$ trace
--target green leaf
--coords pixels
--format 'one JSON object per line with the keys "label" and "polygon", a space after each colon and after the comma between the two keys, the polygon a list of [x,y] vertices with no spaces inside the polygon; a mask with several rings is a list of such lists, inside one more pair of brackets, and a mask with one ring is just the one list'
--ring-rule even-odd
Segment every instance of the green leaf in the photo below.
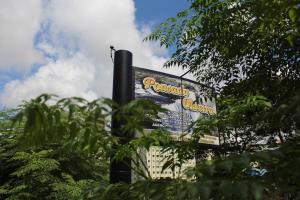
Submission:
{"label": "green leaf", "polygon": [[289,8],[288,14],[290,18],[292,21],[292,22],[296,22],[297,18],[298,18],[297,11],[295,8],[291,8],[290,10]]}

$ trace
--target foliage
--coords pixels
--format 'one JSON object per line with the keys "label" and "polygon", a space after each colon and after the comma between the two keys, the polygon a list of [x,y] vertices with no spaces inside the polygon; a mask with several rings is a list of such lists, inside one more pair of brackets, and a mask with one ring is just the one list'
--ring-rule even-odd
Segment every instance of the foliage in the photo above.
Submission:
{"label": "foliage", "polygon": [[[90,102],[80,98],[73,98],[59,99],[53,95],[44,94],[36,98],[24,103],[16,110],[2,112],[1,121],[0,159],[1,163],[0,186],[1,199],[93,199],[102,198],[111,199],[111,195],[106,192],[108,187],[113,189],[114,185],[109,185],[108,176],[109,158],[119,160],[129,155],[138,156],[138,148],[148,148],[152,145],[159,145],[161,141],[169,139],[168,135],[162,131],[155,131],[147,135],[142,130],[144,121],[152,122],[159,112],[165,111],[157,105],[144,100],[134,101],[127,105],[120,107],[107,99],[97,100]],[[125,116],[127,121],[120,129],[121,132],[133,133],[137,131],[144,136],[124,146],[120,137],[111,136],[110,119],[113,114],[118,120]],[[113,146],[118,148],[113,158]],[[145,173],[136,166],[140,173]]]}
{"label": "foliage", "polygon": [[[111,152],[111,144],[118,144],[119,139],[109,135],[105,136],[107,143],[96,141],[98,150],[88,151],[85,145],[77,146],[86,140],[85,135],[78,132],[72,136],[77,142],[70,140],[68,128],[70,121],[74,122],[75,116],[69,118],[69,109],[64,108],[60,110],[62,118],[54,123],[55,125],[64,123],[65,128],[64,136],[57,136],[60,140],[54,137],[37,141],[35,134],[49,134],[48,130],[44,124],[29,126],[32,121],[27,120],[27,114],[38,115],[43,113],[48,117],[53,111],[57,111],[57,107],[62,101],[50,105],[40,99],[48,96],[42,96],[23,105],[19,112],[9,116],[15,116],[13,121],[15,128],[1,134],[1,180],[0,193],[4,199],[199,199],[254,199],[276,196],[285,192],[293,193],[299,189],[299,174],[296,169],[299,164],[299,139],[295,138],[274,150],[266,150],[249,153],[246,149],[239,152],[245,152],[237,155],[224,150],[220,155],[209,161],[202,160],[193,168],[185,172],[193,181],[188,181],[180,179],[152,179],[143,163],[139,153],[140,149],[148,149],[154,145],[163,146],[162,151],[169,151],[174,152],[166,158],[164,169],[178,167],[197,153],[198,142],[204,132],[214,131],[214,127],[231,129],[231,126],[241,126],[237,123],[237,117],[249,112],[260,112],[266,109],[270,109],[270,103],[264,98],[259,96],[251,97],[246,101],[226,103],[227,107],[222,110],[219,115],[208,119],[199,120],[195,125],[192,140],[183,143],[172,141],[166,131],[156,130],[149,133],[142,131],[139,137],[132,139],[129,143],[119,146],[113,159],[121,160],[129,156],[134,162],[132,168],[144,179],[132,184],[109,184],[107,179],[108,173],[108,156]],[[152,114],[142,113],[155,118],[155,113],[162,110],[154,104],[150,106],[150,102],[134,102],[116,111],[120,113],[130,112],[131,116],[126,120],[138,120],[132,125],[122,127],[127,131],[139,130],[144,122],[137,119],[133,111],[145,107],[144,111],[152,107]],[[253,161],[259,162],[261,166],[268,170],[267,176],[259,177],[250,177],[247,173]],[[66,99],[77,109],[84,110],[84,101],[72,103],[71,99]],[[79,113],[74,109],[72,113],[77,113],[77,118],[88,120],[84,116],[91,116],[93,112]],[[102,122],[101,127],[105,129],[98,132],[91,132],[91,137],[95,134],[109,134]],[[6,125],[10,122],[3,118],[2,122]],[[32,127],[30,133],[24,127]],[[45,110],[36,110],[34,105]],[[85,130],[82,123],[81,131]],[[178,155],[175,160],[173,154]],[[98,118],[88,118],[92,120]],[[296,170],[287,170],[287,168]]]}
{"label": "foliage", "polygon": [[[106,154],[106,151],[98,147],[107,148],[110,138],[108,135],[108,121],[107,117],[110,113],[109,107],[111,103],[107,99],[102,103],[99,99],[92,102],[88,102],[81,98],[76,97],[72,98],[62,99],[51,105],[47,104],[50,99],[55,101],[55,98],[50,95],[42,95],[26,103],[20,107],[20,111],[13,119],[13,123],[24,123],[23,139],[25,143],[28,142],[33,145],[40,146],[46,143],[55,143],[63,141],[66,148],[71,148],[73,151],[80,150],[90,155],[95,154]],[[109,157],[109,154],[104,156]]]}
{"label": "foliage", "polygon": [[[245,199],[252,199],[251,195],[247,195],[247,191],[253,191],[252,184],[259,186],[266,196],[273,192],[277,194],[290,193],[285,188],[291,188],[290,192],[294,194],[299,191],[292,186],[298,186],[297,180],[289,181],[290,177],[299,177],[299,173],[294,171],[286,177],[282,174],[289,172],[290,165],[299,165],[297,158],[299,146],[298,140],[300,126],[299,122],[300,108],[299,104],[300,66],[300,3],[296,0],[287,1],[277,0],[193,0],[189,9],[180,13],[174,18],[170,18],[155,29],[145,40],[158,40],[161,44],[168,47],[175,43],[177,50],[165,65],[166,68],[176,65],[189,70],[197,77],[200,82],[215,88],[218,95],[218,114],[210,119],[200,119],[195,126],[194,137],[218,129],[224,143],[223,148],[216,153],[219,157],[209,161],[209,165],[200,165],[200,175],[206,170],[211,171],[214,176],[198,176],[200,181],[206,178],[210,183],[216,175],[217,184],[208,186],[209,191],[222,196],[210,196],[217,199],[239,199],[235,196],[235,191],[230,188],[244,185],[243,189],[245,196],[238,198]],[[250,185],[246,183],[243,177],[225,172],[227,168],[234,169],[235,160],[247,158],[246,165],[238,164],[242,168],[237,167],[236,175],[240,174],[249,167],[250,162],[258,160],[261,165],[268,158],[260,159],[254,157],[259,154],[274,156],[276,162],[270,162],[268,166],[269,175],[278,178],[271,180],[262,176],[256,185],[254,179],[250,179]],[[279,158],[273,155],[279,152],[285,156]],[[254,198],[268,198],[257,193]],[[287,166],[279,169],[275,172],[278,166]],[[227,187],[227,194],[221,187]],[[222,180],[228,181],[222,184]],[[264,149],[264,153],[260,151]]]}
{"label": "foliage", "polygon": [[287,1],[280,0],[193,0],[190,8],[178,14],[176,18],[171,18],[156,28],[145,40],[159,40],[163,45],[169,46],[175,42],[177,49],[165,66],[170,67],[176,64],[188,69],[203,83],[214,87],[222,99],[230,98],[240,100],[246,99],[250,96],[265,96],[273,106],[264,117],[266,126],[259,131],[269,134],[278,135],[283,139],[281,132],[290,133],[299,128],[299,104],[294,102],[299,101],[300,67],[299,63],[300,59],[300,5],[298,0]]}
{"label": "foliage", "polygon": [[[287,195],[292,199],[299,199],[300,177],[299,169],[300,163],[300,132],[299,57],[300,3],[296,0],[193,0],[189,9],[179,13],[177,17],[168,19],[166,23],[161,24],[146,40],[158,40],[167,47],[175,43],[178,49],[166,64],[167,67],[177,64],[192,71],[201,82],[216,88],[217,96],[218,114],[209,118],[200,119],[190,127],[192,131],[191,140],[183,142],[172,141],[165,130],[143,131],[144,122],[152,122],[163,109],[148,101],[134,101],[122,107],[107,99],[97,100],[89,102],[81,98],[73,98],[59,99],[52,95],[42,95],[20,106],[17,110],[0,112],[0,199],[142,199],[171,199],[275,199]],[[172,152],[165,159],[163,170],[180,168],[184,162],[193,157],[197,159],[196,166],[183,172],[191,179],[152,179],[139,152],[149,149],[153,145],[162,146],[162,152]],[[132,184],[109,184],[108,179],[109,160],[121,161],[130,157],[128,164],[142,179]],[[213,154],[211,159],[205,158],[207,148],[198,144],[203,134],[219,131],[222,144],[219,148],[211,150]],[[262,176],[250,176],[256,162],[259,169],[264,169],[268,172]],[[116,119],[112,123],[125,122],[116,130],[111,130],[110,116]],[[138,133],[138,137],[134,137],[134,133]],[[129,137],[130,141],[121,136]]]}
{"label": "foliage", "polygon": [[[84,194],[87,188],[96,184],[108,184],[108,156],[109,152],[104,148],[109,148],[105,142],[108,137],[100,137],[104,130],[96,132],[103,123],[105,119],[102,115],[99,121],[96,117],[98,110],[90,104],[88,108],[83,105],[84,100],[76,98],[62,100],[53,105],[49,105],[45,102],[50,99],[50,95],[43,95],[31,101],[26,103],[16,111],[11,112],[7,111],[2,113],[1,119],[0,152],[1,173],[0,174],[0,199],[79,199]],[[88,135],[89,128],[93,130],[92,134]],[[86,113],[84,109],[90,109]],[[8,119],[13,117],[12,122]],[[99,138],[97,142],[93,140]],[[71,102],[77,100],[77,103]]]}
{"label": "foliage", "polygon": [[174,64],[180,64],[181,66],[190,68],[201,81],[207,84],[215,84],[225,81],[229,84],[245,78],[254,76],[263,71],[264,75],[276,76],[279,72],[282,77],[294,79],[299,78],[299,35],[300,31],[299,20],[299,2],[295,0],[288,1],[280,0],[193,0],[190,8],[178,14],[176,18],[169,18],[167,22],[163,23],[151,34],[145,40],[159,40],[161,44],[168,46],[175,42],[178,50],[173,54],[172,59],[164,65],[169,67]]}

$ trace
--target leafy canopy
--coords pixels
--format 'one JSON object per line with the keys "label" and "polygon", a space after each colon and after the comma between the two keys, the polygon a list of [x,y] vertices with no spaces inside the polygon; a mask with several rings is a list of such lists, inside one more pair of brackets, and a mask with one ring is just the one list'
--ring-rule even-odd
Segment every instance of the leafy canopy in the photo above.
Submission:
{"label": "leafy canopy", "polygon": [[[122,108],[109,100],[97,100],[90,102],[80,98],[59,99],[50,95],[42,95],[24,104],[17,110],[1,112],[0,123],[0,199],[7,199],[154,199],[274,199],[284,195],[297,199],[300,186],[299,160],[300,154],[299,124],[300,120],[299,61],[300,41],[299,37],[300,7],[298,0],[192,0],[190,8],[161,24],[146,40],[158,40],[167,47],[175,42],[177,50],[165,66],[179,65],[192,71],[201,82],[217,88],[218,114],[210,118],[200,119],[193,125],[192,140],[182,143],[172,141],[165,130],[156,130],[147,134],[143,129],[143,122],[154,120],[158,112],[164,112],[159,106],[146,101],[134,101]],[[144,149],[148,149],[153,145],[161,146],[163,151],[172,151],[162,170],[178,168],[191,157],[196,156],[197,165],[183,172],[192,180],[174,179],[164,179],[152,180],[139,153]],[[108,168],[110,159],[122,160],[129,157],[132,170],[144,178],[132,184],[108,184]],[[224,143],[212,156],[211,160],[206,159],[206,150],[199,148],[198,142],[202,135],[216,130],[220,132],[221,139]],[[111,135],[110,119],[113,114],[120,121],[126,116],[126,122],[119,131],[128,133],[139,132],[140,136],[125,144],[120,137]],[[258,164],[260,169],[267,169],[265,176],[250,176],[254,161]]]}

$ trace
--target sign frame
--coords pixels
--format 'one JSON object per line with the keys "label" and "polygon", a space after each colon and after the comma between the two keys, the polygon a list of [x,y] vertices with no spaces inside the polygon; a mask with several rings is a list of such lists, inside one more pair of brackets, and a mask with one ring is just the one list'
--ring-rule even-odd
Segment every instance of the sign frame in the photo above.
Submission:
{"label": "sign frame", "polygon": [[[168,77],[172,79],[176,79],[182,83],[182,82],[186,82],[197,85],[201,87],[207,88],[209,90],[214,94],[215,94],[215,89],[204,84],[185,78],[170,74],[158,71],[132,66],[132,77],[133,89],[134,97],[132,98],[136,99],[135,87],[136,75],[136,71],[142,71],[142,73],[146,73],[153,74],[158,75],[156,76]],[[220,138],[220,134],[216,129],[216,133],[214,136],[209,134],[204,134],[204,136],[201,141],[201,139],[200,138],[199,144],[213,147],[220,146],[221,143]],[[171,135],[174,140],[179,141],[189,140],[190,134],[191,133],[184,132],[182,127],[182,129],[181,133],[180,131],[172,133]],[[183,107],[183,103],[182,101],[183,97],[181,97],[181,105],[182,115],[181,117],[183,122],[183,115],[184,110],[187,110]],[[216,142],[213,143],[209,143],[208,139],[207,141],[206,139],[210,137],[214,137]],[[213,96],[214,102],[214,107],[216,113],[217,111],[217,107],[215,102],[216,96]],[[149,128],[145,127],[146,130],[152,130],[156,128]],[[181,89],[181,96],[183,96],[183,92]],[[182,135],[186,135],[183,139]],[[181,126],[183,127],[183,123],[182,124]],[[204,141],[206,140],[207,142]]]}

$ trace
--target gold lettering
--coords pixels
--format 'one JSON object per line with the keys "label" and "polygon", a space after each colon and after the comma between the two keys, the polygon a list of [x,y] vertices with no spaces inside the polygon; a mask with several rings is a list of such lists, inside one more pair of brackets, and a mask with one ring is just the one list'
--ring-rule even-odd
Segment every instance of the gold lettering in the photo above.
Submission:
{"label": "gold lettering", "polygon": [[182,102],[183,107],[184,109],[193,111],[197,112],[206,113],[212,115],[216,113],[213,108],[212,108],[208,106],[199,104],[195,102],[193,102],[193,100],[188,98],[184,98]]}
{"label": "gold lettering", "polygon": [[155,80],[154,78],[150,77],[145,77],[143,80],[143,84],[145,88],[145,89],[149,89],[150,87],[150,86],[154,85],[156,81]]}
{"label": "gold lettering", "polygon": [[143,80],[143,84],[145,89],[149,89],[152,87],[155,92],[162,92],[179,96],[183,96],[188,97],[189,95],[189,90],[183,88],[170,85],[165,84],[161,84],[157,82],[156,81],[153,77],[145,77]]}
{"label": "gold lettering", "polygon": [[167,85],[165,84],[161,84],[161,91],[166,93],[167,91]]}
{"label": "gold lettering", "polygon": [[[165,84],[161,84],[157,82],[156,82],[155,78],[151,77],[145,77],[143,80],[143,84],[145,89],[150,89],[152,86],[152,89],[156,92],[161,92],[174,95],[188,97],[190,93],[188,89],[183,88]],[[182,102],[183,106],[184,109],[193,111],[197,112],[206,113],[211,115],[216,113],[214,109],[208,106],[199,104],[195,102],[193,102],[193,100],[188,98],[184,98]]]}
{"label": "gold lettering", "polygon": [[153,87],[153,88],[155,91],[156,92],[160,92],[161,90],[161,84],[157,83],[155,83]]}
{"label": "gold lettering", "polygon": [[189,95],[189,90],[187,89],[183,89],[183,95],[186,97],[190,96]]}

